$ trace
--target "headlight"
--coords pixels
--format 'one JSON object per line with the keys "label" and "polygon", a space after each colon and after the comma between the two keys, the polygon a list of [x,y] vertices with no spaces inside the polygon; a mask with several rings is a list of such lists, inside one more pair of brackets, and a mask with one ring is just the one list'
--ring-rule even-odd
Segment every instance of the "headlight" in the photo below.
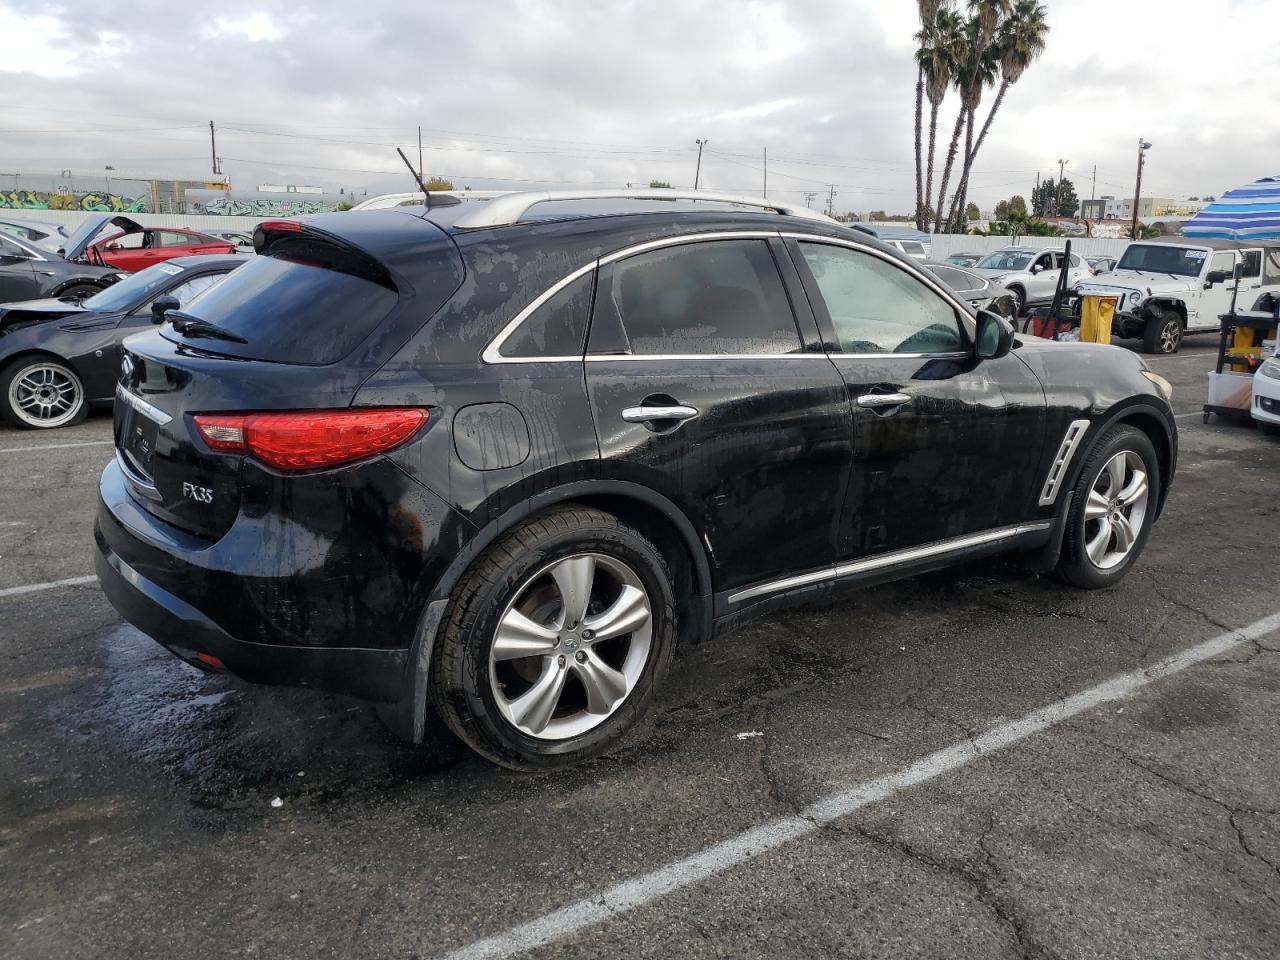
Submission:
{"label": "headlight", "polygon": [[1137,307],[1137,306],[1142,298],[1142,294],[1138,291],[1134,291],[1129,295],[1128,302],[1130,309]]}
{"label": "headlight", "polygon": [[[1142,375],[1152,383],[1164,397],[1166,401],[1170,401],[1172,396],[1173,390],[1171,383],[1166,379],[1153,371],[1147,370],[1142,370]],[[1276,376],[1280,379],[1280,373]]]}
{"label": "headlight", "polygon": [[1260,366],[1260,372],[1267,377],[1280,380],[1280,362],[1275,359],[1268,359]]}

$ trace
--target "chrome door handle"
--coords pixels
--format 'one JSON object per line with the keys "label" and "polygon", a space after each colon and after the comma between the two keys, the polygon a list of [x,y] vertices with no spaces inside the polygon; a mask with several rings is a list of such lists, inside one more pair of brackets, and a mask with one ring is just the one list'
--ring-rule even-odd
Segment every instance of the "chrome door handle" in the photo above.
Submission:
{"label": "chrome door handle", "polygon": [[683,421],[696,417],[699,412],[696,408],[683,405],[666,406],[646,405],[637,407],[625,408],[622,412],[622,419],[629,423],[643,423],[657,421]]}
{"label": "chrome door handle", "polygon": [[859,396],[856,402],[859,407],[868,408],[874,408],[904,405],[912,401],[912,396],[902,393],[891,393],[889,394],[870,394]]}
{"label": "chrome door handle", "polygon": [[56,272],[49,270],[44,271],[40,271],[41,274],[47,276],[54,276]]}

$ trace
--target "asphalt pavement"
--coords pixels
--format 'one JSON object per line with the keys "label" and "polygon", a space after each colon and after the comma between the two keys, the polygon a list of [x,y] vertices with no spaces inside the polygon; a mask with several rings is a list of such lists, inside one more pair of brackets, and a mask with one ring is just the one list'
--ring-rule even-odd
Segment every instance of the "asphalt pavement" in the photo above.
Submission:
{"label": "asphalt pavement", "polygon": [[189,669],[119,620],[90,578],[95,479],[110,453],[108,416],[50,434],[0,429],[0,957],[81,958],[778,957],[1268,958],[1280,955],[1280,604],[1275,578],[1280,441],[1234,422],[1200,423],[1211,338],[1195,338],[1179,355],[1149,361],[1175,385],[1183,451],[1170,502],[1137,569],[1116,589],[1086,594],[996,560],[873,589],[780,616],[679,655],[650,720],[615,754],[562,774],[534,778],[492,768],[434,728],[424,748],[406,746],[384,731],[367,704],[314,692],[250,687]]}

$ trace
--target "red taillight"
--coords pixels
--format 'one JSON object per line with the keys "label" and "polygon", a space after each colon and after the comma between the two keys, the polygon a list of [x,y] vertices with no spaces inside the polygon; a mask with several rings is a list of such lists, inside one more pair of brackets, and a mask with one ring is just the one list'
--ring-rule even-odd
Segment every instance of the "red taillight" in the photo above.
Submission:
{"label": "red taillight", "polygon": [[258,224],[257,228],[265,232],[289,232],[298,233],[302,232],[302,226],[300,222],[293,220],[265,220]]}
{"label": "red taillight", "polygon": [[427,410],[420,408],[370,408],[320,411],[232,414],[199,414],[193,418],[202,439],[214,451],[251,455],[266,464],[284,471],[295,471],[325,468],[352,462],[394,449],[414,436],[428,420]]}
{"label": "red taillight", "polygon": [[214,655],[204,652],[197,652],[196,659],[205,664],[215,669],[224,670],[226,669],[224,662],[219,658]]}

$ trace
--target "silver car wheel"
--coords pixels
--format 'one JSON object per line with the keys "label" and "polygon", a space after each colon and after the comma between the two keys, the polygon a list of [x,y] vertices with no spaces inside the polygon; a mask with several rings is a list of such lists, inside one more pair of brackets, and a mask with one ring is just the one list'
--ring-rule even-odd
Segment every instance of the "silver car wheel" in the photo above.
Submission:
{"label": "silver car wheel", "polygon": [[39,428],[53,428],[73,421],[84,402],[83,388],[77,376],[69,369],[61,364],[47,360],[40,360],[20,369],[11,380],[8,387],[8,402],[17,417],[28,426]]}
{"label": "silver car wheel", "polygon": [[1084,532],[1085,552],[1094,566],[1101,570],[1112,570],[1128,557],[1142,532],[1147,514],[1149,486],[1145,463],[1134,451],[1121,451],[1108,460],[1091,485],[1084,512]]}
{"label": "silver car wheel", "polygon": [[491,692],[503,717],[525,735],[542,740],[561,740],[580,736],[605,722],[627,699],[644,673],[652,644],[653,616],[650,598],[637,574],[623,562],[603,554],[583,553],[555,561],[526,578],[503,613],[494,636],[489,659]]}
{"label": "silver car wheel", "polygon": [[1161,353],[1172,353],[1176,351],[1180,343],[1181,337],[1181,323],[1177,318],[1165,321],[1160,331],[1159,349]]}

